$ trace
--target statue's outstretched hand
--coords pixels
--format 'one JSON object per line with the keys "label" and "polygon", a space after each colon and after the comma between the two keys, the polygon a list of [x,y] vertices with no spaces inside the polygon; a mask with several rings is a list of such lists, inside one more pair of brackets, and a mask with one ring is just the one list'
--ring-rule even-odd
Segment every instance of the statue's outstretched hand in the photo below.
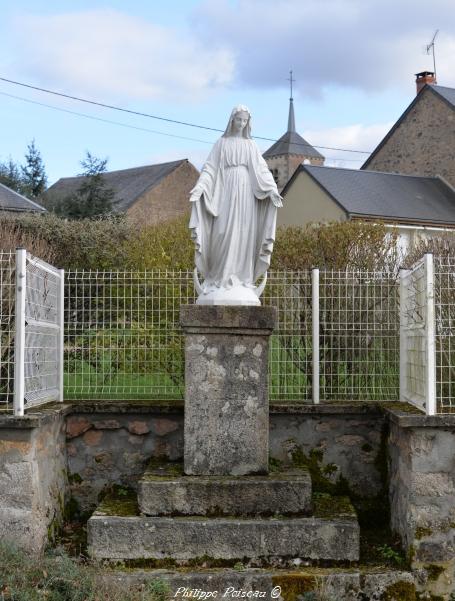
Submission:
{"label": "statue's outstretched hand", "polygon": [[277,207],[282,207],[283,205],[282,201],[282,197],[277,193],[276,192],[272,192],[270,195],[270,198],[273,204]]}

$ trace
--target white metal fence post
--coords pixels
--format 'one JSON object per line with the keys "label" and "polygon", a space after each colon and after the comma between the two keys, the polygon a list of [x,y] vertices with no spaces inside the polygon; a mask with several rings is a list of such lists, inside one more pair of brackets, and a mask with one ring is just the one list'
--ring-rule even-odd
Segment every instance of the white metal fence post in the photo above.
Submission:
{"label": "white metal fence post", "polygon": [[434,265],[432,252],[424,254],[425,276],[425,330],[426,342],[425,346],[426,354],[426,379],[426,411],[427,415],[436,415],[436,368],[435,345],[435,309],[434,286]]}
{"label": "white metal fence post", "polygon": [[13,406],[15,415],[20,416],[24,415],[25,374],[25,312],[26,290],[26,249],[18,248],[16,252],[15,299],[15,337],[14,360],[14,397]]}
{"label": "white metal fence post", "polygon": [[410,270],[402,268],[399,273],[399,319],[400,329],[399,334],[400,346],[399,369],[399,400],[404,401],[406,396],[407,384],[407,372],[408,356],[406,329],[406,308],[408,300],[408,292],[406,278],[409,276]]}
{"label": "white metal fence post", "polygon": [[320,399],[320,389],[319,382],[320,376],[319,337],[320,333],[319,316],[319,268],[313,268],[312,271],[312,350],[312,396],[313,404],[318,404]]}
{"label": "white metal fence post", "polygon": [[60,268],[59,273],[60,280],[59,284],[58,313],[59,328],[58,343],[58,377],[59,401],[63,403],[64,395],[64,327],[65,323],[64,318],[64,283],[65,271]]}

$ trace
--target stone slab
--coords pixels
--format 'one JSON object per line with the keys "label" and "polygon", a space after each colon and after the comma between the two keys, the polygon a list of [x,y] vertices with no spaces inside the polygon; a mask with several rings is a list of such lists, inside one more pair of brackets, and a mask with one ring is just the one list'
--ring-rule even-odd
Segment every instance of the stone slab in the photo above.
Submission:
{"label": "stone slab", "polygon": [[304,518],[268,518],[246,519],[178,517],[173,518],[140,516],[134,517],[120,517],[104,516],[96,513],[88,520],[88,546],[90,557],[97,559],[165,559],[188,560],[206,556],[217,559],[231,560],[298,557],[310,560],[355,561],[359,560],[359,526],[353,518],[326,519],[310,517]]}
{"label": "stone slab", "polygon": [[123,505],[128,510],[119,515],[123,504],[106,499],[89,520],[87,526],[89,554],[96,559],[124,560],[147,559],[172,559],[185,562],[204,557],[222,560],[254,560],[266,562],[278,558],[290,559],[300,558],[312,561],[357,561],[359,557],[359,528],[355,513],[347,501],[336,516],[332,511],[329,517],[267,518],[152,517],[132,514],[131,503]]}
{"label": "stone slab", "polygon": [[276,307],[242,306],[218,306],[196,305],[182,305],[180,315],[180,323],[185,333],[197,333],[206,332],[213,333],[228,332],[232,334],[251,335],[263,334],[270,335],[275,327],[276,319]]}
{"label": "stone slab", "polygon": [[[102,575],[103,584],[110,586],[118,594],[119,589],[126,592],[133,588],[138,589],[159,581],[170,599],[231,599],[246,598],[271,600],[279,598],[285,601],[306,598],[315,600],[323,598],[333,601],[378,601],[378,599],[393,599],[403,601],[404,595],[409,599],[414,599],[416,588],[413,573],[379,567],[346,570],[340,569],[303,567],[303,562],[297,562],[295,569],[270,569],[244,568],[239,570],[229,569],[198,569],[193,571],[156,569],[146,570],[137,569],[105,571]],[[396,595],[397,589],[401,595],[399,600]]]}
{"label": "stone slab", "polygon": [[293,470],[261,476],[185,476],[176,472],[179,468],[178,464],[170,464],[160,467],[150,466],[138,483],[138,501],[140,512],[150,516],[185,515],[220,516],[224,515],[235,516],[309,514],[312,508],[311,495],[312,491],[310,473],[305,469]]}

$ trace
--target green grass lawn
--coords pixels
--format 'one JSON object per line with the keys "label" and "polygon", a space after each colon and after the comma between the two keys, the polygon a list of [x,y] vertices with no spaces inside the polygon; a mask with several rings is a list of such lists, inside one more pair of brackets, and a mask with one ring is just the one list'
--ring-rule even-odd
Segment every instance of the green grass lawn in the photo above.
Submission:
{"label": "green grass lawn", "polygon": [[[138,361],[138,357],[134,356],[129,361],[126,354],[119,363],[117,353],[113,354],[112,349],[98,349],[90,362],[73,357],[66,358],[65,399],[136,400],[146,399],[155,400],[179,400],[184,399],[183,348],[180,352],[174,348],[166,356],[167,349],[161,350],[166,360],[157,361],[155,356],[144,356],[145,362]],[[371,349],[351,363],[341,360],[330,362],[321,361],[320,398],[324,400],[391,400],[397,398],[399,382],[397,358],[379,347]],[[296,336],[280,337],[276,335],[272,337],[269,359],[269,387],[271,400],[311,402],[312,362],[312,351],[309,343]]]}

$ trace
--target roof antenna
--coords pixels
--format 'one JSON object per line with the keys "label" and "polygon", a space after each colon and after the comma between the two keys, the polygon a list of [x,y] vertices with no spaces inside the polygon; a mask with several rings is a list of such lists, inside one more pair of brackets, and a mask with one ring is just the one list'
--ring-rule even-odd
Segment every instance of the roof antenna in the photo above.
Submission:
{"label": "roof antenna", "polygon": [[437,80],[436,71],[435,50],[435,40],[439,31],[438,29],[437,29],[434,34],[432,40],[430,44],[426,45],[426,54],[428,55],[432,54],[433,58],[434,72],[435,83]]}

